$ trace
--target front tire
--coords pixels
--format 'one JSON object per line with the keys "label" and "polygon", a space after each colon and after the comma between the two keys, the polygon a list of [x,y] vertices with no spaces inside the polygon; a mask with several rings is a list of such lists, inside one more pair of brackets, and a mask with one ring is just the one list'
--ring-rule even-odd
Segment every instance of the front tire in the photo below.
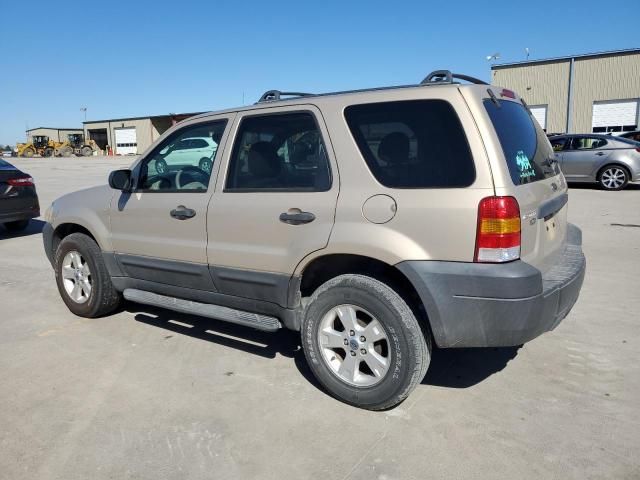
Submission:
{"label": "front tire", "polygon": [[598,180],[602,189],[616,191],[625,188],[629,181],[629,174],[625,168],[617,165],[608,165],[601,171]]}
{"label": "front tire", "polygon": [[120,306],[122,299],[121,294],[115,290],[103,260],[101,250],[93,239],[83,233],[73,233],[62,240],[57,249],[54,262],[56,281],[60,295],[71,312],[81,317],[94,318],[106,315],[114,311]]}
{"label": "front tire", "polygon": [[332,396],[348,404],[371,410],[381,410],[393,407],[403,401],[424,377],[430,362],[431,345],[428,334],[424,333],[411,309],[398,293],[382,282],[363,275],[341,275],[320,286],[312,296],[306,308],[301,330],[302,344],[308,364],[318,380]]}
{"label": "front tire", "polygon": [[91,156],[93,153],[93,151],[91,147],[86,146],[81,149],[81,155],[87,157],[87,156]]}

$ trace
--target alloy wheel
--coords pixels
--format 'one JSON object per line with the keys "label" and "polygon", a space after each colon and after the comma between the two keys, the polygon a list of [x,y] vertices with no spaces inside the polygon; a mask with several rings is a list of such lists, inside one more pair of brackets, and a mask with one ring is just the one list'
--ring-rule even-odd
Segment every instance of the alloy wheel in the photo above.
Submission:
{"label": "alloy wheel", "polygon": [[607,169],[602,173],[601,178],[601,182],[605,188],[610,189],[617,189],[624,185],[626,181],[626,173],[620,168],[616,167],[612,167]]}
{"label": "alloy wheel", "polygon": [[92,282],[93,282],[89,265],[80,253],[76,251],[70,251],[65,256],[62,262],[61,272],[63,280],[63,284],[66,292],[73,301],[80,304],[85,303],[90,297],[92,289]]}
{"label": "alloy wheel", "polygon": [[317,338],[323,359],[333,373],[344,382],[360,387],[369,387],[377,384],[384,379],[388,372],[391,363],[389,339],[383,326],[375,317],[362,308],[354,305],[346,304],[334,307],[328,312],[323,317],[318,330]]}

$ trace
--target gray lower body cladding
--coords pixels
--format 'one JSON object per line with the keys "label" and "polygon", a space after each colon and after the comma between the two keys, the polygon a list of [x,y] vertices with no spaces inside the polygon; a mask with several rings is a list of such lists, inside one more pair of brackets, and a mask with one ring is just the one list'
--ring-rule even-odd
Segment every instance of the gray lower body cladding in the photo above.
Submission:
{"label": "gray lower body cladding", "polygon": [[586,263],[581,246],[581,231],[573,225],[569,225],[567,244],[555,259],[555,264],[543,272],[524,262],[518,261],[505,264],[487,264],[429,261],[413,261],[401,262],[397,266],[411,281],[424,303],[436,343],[440,347],[469,347],[514,346],[522,344],[556,327],[569,312],[577,300],[585,275]]}

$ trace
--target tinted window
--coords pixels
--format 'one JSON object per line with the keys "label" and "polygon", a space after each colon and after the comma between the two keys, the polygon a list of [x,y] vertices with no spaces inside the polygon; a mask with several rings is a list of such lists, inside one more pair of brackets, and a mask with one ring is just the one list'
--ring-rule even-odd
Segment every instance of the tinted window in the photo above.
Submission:
{"label": "tinted window", "polygon": [[[156,147],[143,161],[140,167],[139,189],[149,191],[206,191],[208,187],[210,176],[217,152],[217,147],[224,132],[227,121],[223,120],[209,123],[201,123],[183,128],[175,132]],[[191,145],[194,137],[200,137],[199,141],[205,143],[206,149],[194,149]],[[202,138],[210,138],[213,142],[211,146]]]}
{"label": "tinted window", "polygon": [[9,167],[14,168],[14,167],[5,161],[1,159],[0,160],[0,168]]}
{"label": "tinted window", "polygon": [[331,179],[327,156],[320,132],[312,114],[308,113],[293,113],[247,117],[242,120],[236,138],[231,158],[226,186],[227,191],[267,190],[324,191],[330,189]]}
{"label": "tinted window", "polygon": [[607,140],[599,138],[581,137],[573,137],[571,148],[575,150],[587,150],[601,148],[607,145]]}
{"label": "tinted window", "polygon": [[200,149],[201,148],[205,148],[209,146],[209,144],[203,139],[196,138],[191,140],[190,148],[196,148]]}
{"label": "tinted window", "polygon": [[485,99],[484,104],[496,131],[507,162],[511,178],[515,185],[530,183],[557,175],[560,171],[558,165],[554,160],[553,150],[544,132],[525,107],[519,102]]}
{"label": "tinted window", "polygon": [[383,185],[392,188],[464,187],[471,185],[475,179],[475,169],[469,146],[461,124],[452,106],[447,102],[440,100],[420,100],[356,105],[348,107],[344,112],[348,125],[361,153],[374,176]]}

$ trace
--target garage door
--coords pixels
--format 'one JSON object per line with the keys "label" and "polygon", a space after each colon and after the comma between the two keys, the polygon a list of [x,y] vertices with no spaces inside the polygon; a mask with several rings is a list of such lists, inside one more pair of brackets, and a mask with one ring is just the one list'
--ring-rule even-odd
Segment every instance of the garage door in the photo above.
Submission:
{"label": "garage door", "polygon": [[547,112],[547,105],[541,105],[539,106],[530,106],[530,110],[535,119],[536,119],[542,128],[546,131],[547,125],[546,126]]}
{"label": "garage door", "polygon": [[592,133],[600,133],[615,132],[632,131],[637,129],[638,113],[638,100],[624,100],[621,101],[594,102],[593,106],[592,129]]}
{"label": "garage door", "polygon": [[118,155],[137,154],[137,144],[136,127],[131,127],[129,128],[119,128],[115,129],[115,140],[116,146],[115,153]]}

